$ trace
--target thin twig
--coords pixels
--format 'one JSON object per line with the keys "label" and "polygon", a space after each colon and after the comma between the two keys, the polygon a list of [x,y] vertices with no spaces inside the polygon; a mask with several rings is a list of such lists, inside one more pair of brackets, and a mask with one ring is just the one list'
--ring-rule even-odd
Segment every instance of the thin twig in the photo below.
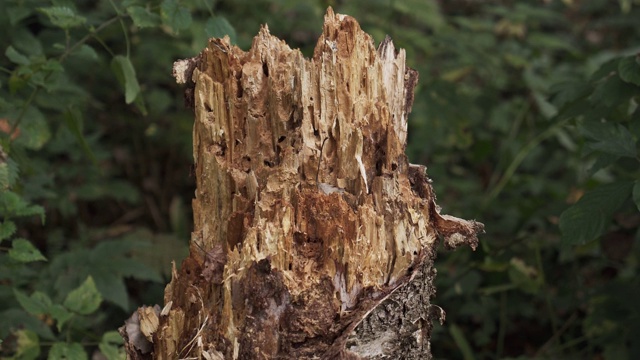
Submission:
{"label": "thin twig", "polygon": [[556,342],[559,337],[563,335],[563,334],[569,327],[577,318],[577,314],[575,311],[558,331],[553,334],[549,339],[535,354],[534,358],[538,357],[545,353],[551,345]]}

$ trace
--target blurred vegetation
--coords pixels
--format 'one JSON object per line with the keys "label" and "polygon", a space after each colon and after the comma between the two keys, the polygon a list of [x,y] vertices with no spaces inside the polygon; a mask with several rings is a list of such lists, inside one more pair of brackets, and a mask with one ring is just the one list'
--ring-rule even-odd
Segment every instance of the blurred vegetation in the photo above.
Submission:
{"label": "blurred vegetation", "polygon": [[434,329],[432,344],[437,359],[640,359],[640,344],[633,335],[640,333],[639,231],[640,179],[638,148],[640,136],[640,0],[449,1],[421,0],[296,1],[290,0],[117,0],[81,1],[7,0],[0,2],[0,155],[0,355],[3,359],[85,359],[100,352],[109,360],[124,358],[116,330],[138,305],[160,303],[172,259],[179,261],[185,255],[191,224],[190,203],[195,185],[191,173],[191,113],[183,107],[182,90],[172,82],[172,61],[198,54],[209,37],[227,35],[242,48],[247,50],[260,25],[267,22],[271,31],[309,56],[320,32],[326,6],[355,17],[378,43],[388,33],[408,53],[409,65],[421,73],[410,123],[409,154],[412,162],[426,164],[445,213],[484,221],[487,232],[478,251],[460,250],[439,255],[436,303],[447,311],[447,323]]}

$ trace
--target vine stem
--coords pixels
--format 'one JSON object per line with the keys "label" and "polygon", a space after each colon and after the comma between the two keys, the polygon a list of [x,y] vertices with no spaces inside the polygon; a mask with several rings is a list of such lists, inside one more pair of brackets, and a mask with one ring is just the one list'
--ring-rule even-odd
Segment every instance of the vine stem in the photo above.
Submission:
{"label": "vine stem", "polygon": [[[99,32],[110,25],[119,20],[126,15],[118,15],[104,22],[94,30],[90,30],[89,33],[82,38],[73,45],[65,49],[58,59],[59,63],[63,63],[68,56],[80,46],[85,43]],[[37,84],[24,104],[16,120],[10,130],[10,134],[14,133],[24,118],[27,110],[42,87]],[[45,75],[44,82],[48,80],[52,73],[52,71]],[[16,139],[11,139],[10,142],[11,143]]]}
{"label": "vine stem", "polygon": [[496,185],[491,191],[485,200],[483,206],[485,208],[501,193],[503,189],[513,176],[517,169],[529,153],[538,145],[556,132],[560,128],[564,126],[571,118],[566,118],[565,120],[559,121],[555,124],[539,134],[535,137],[520,150]]}
{"label": "vine stem", "polygon": [[[548,351],[549,347],[558,340],[560,336],[564,333],[577,318],[577,313],[574,312],[558,331],[554,332],[550,339],[535,353],[534,359],[539,357]],[[563,348],[571,345],[570,342],[564,346],[559,346],[559,349],[563,349]],[[573,340],[585,340],[580,338],[579,338]]]}
{"label": "vine stem", "polygon": [[95,36],[95,34],[101,31],[115,22],[119,20],[127,15],[117,15],[104,22],[94,30],[90,32],[73,45],[60,56],[59,61],[62,62],[74,51],[80,46],[87,42],[91,37]]}

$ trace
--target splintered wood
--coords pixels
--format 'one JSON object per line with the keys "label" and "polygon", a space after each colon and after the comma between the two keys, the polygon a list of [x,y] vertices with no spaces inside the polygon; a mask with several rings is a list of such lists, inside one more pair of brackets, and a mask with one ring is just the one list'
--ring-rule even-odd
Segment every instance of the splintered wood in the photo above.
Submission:
{"label": "splintered wood", "polygon": [[[440,237],[451,247],[467,244],[474,248],[483,224],[440,215],[425,167],[409,164],[406,156],[407,124],[418,74],[405,65],[405,50],[397,50],[388,37],[375,49],[373,39],[361,30],[355,19],[329,10],[312,59],[305,59],[301,53],[270,34],[266,25],[258,32],[248,53],[230,45],[228,39],[213,39],[198,57],[176,63],[174,70],[177,81],[187,84],[187,97],[195,109],[194,142],[197,188],[193,205],[195,226],[190,253],[165,290],[165,305],[152,338],[154,358],[255,359],[352,359],[388,356],[411,358],[410,352],[429,358],[428,336],[434,312],[431,305],[434,253]],[[415,314],[397,314],[410,328],[375,338],[375,327],[367,318],[384,301],[403,302],[409,289],[422,289]],[[400,336],[412,337],[414,350],[402,350]],[[130,357],[147,358],[133,347],[128,346]],[[426,287],[414,286],[417,277]]]}

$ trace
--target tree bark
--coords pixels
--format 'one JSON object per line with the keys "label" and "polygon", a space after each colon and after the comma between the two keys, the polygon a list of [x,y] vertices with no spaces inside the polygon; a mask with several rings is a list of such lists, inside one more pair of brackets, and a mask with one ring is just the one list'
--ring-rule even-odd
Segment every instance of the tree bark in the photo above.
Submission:
{"label": "tree bark", "polygon": [[[195,223],[189,254],[166,288],[164,309],[141,308],[123,331],[130,358],[280,359],[430,358],[429,340],[432,321],[444,319],[442,308],[432,305],[435,251],[440,237],[450,249],[466,243],[475,249],[482,224],[440,214],[425,166],[409,164],[406,155],[407,123],[419,74],[405,65],[405,50],[396,50],[388,37],[375,49],[373,39],[361,30],[355,19],[335,13],[329,8],[312,59],[307,59],[262,28],[247,53],[229,43],[228,39],[213,39],[198,57],[178,62],[173,69],[177,80],[188,85],[187,100],[195,110],[194,153],[197,188],[193,206]],[[146,338],[150,343],[145,351],[139,348]],[[131,340],[141,333],[144,339]]]}

